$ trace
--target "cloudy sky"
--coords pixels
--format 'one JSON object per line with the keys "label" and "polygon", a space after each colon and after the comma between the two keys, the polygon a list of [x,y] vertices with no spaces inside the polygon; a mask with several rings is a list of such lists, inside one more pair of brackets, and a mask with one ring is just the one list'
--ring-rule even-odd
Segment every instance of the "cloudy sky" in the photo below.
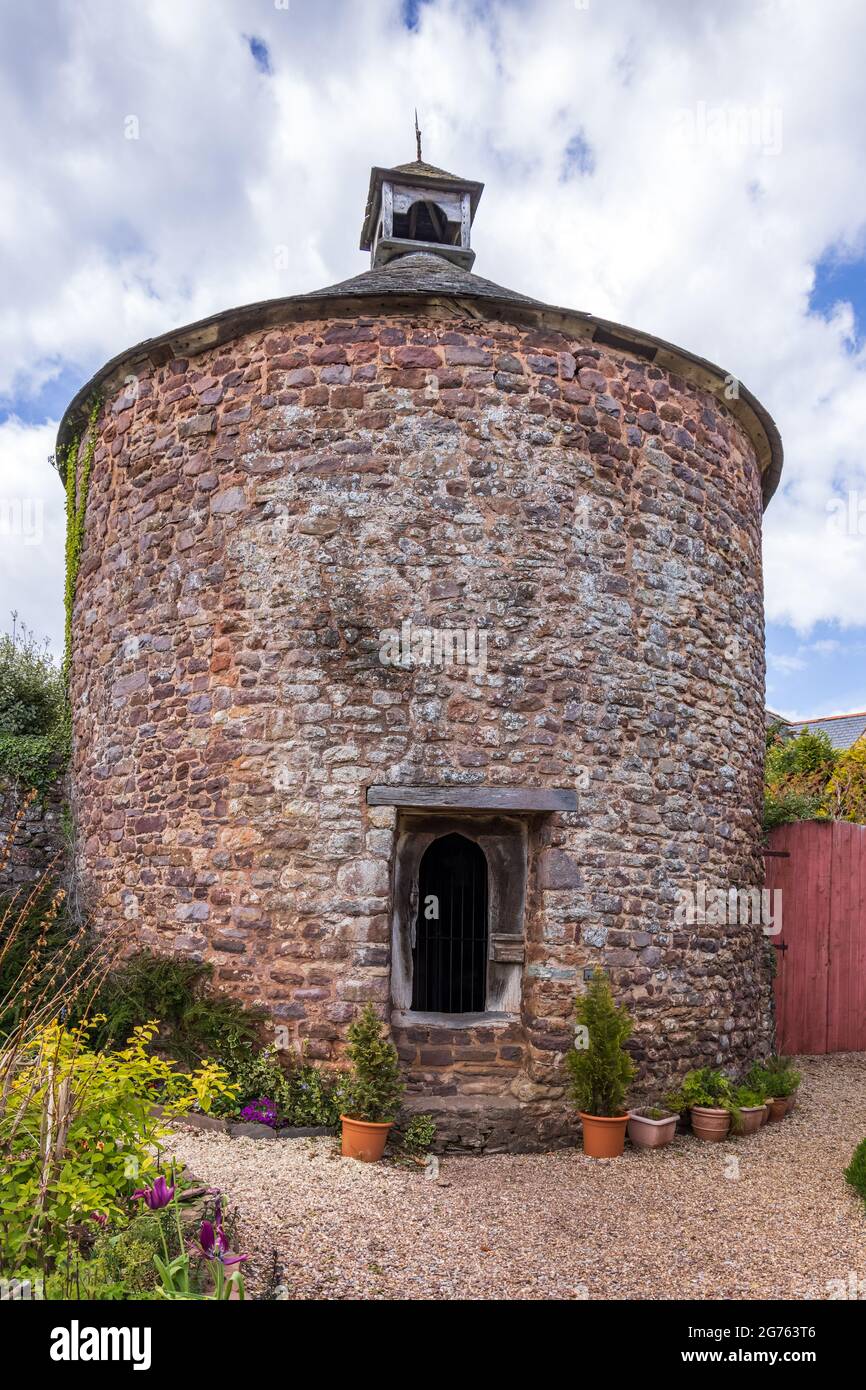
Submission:
{"label": "cloudy sky", "polygon": [[866,5],[860,0],[409,0],[0,0],[0,627],[13,609],[59,650],[62,631],[63,493],[48,462],[61,412],[75,391],[106,359],[141,339],[235,304],[319,288],[366,268],[358,239],[370,167],[414,158],[413,106],[420,108],[426,159],[487,184],[473,234],[479,274],[550,302],[586,310],[655,333],[722,365],[758,395],[781,427],[786,456],[783,482],[765,517],[769,705],[792,717],[866,709]]}

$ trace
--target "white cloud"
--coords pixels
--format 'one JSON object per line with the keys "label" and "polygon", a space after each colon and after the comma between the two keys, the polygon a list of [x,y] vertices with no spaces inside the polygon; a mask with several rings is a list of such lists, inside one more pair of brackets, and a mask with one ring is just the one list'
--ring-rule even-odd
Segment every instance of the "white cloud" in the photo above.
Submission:
{"label": "white cloud", "polygon": [[58,421],[51,421],[38,427],[28,426],[13,418],[0,424],[0,630],[9,630],[11,612],[15,610],[39,638],[48,637],[56,655],[61,655],[63,644],[63,607],[62,603],[65,537],[65,495],[56,472],[46,461],[53,450]]}
{"label": "white cloud", "polygon": [[[605,315],[680,343],[738,375],[766,404],[781,427],[787,458],[783,484],[764,523],[767,617],[807,631],[819,620],[863,624],[866,536],[840,535],[826,524],[830,488],[866,490],[866,354],[854,350],[852,314],[842,305],[830,320],[807,314],[813,262],[831,245],[861,247],[866,217],[866,150],[862,72],[866,16],[861,0],[770,0],[701,7],[685,0],[628,0],[579,8],[569,0],[490,4],[437,0],[423,6],[417,34],[401,26],[398,0],[292,2],[288,10],[230,0],[156,0],[135,7],[91,0],[23,6],[4,0],[0,123],[13,137],[0,149],[0,257],[8,278],[0,310],[0,390],[31,393],[65,363],[86,374],[134,341],[234,304],[317,288],[365,268],[357,244],[369,167],[413,157],[412,106],[419,105],[427,159],[487,183],[474,237],[480,274],[541,298]],[[561,179],[564,149],[579,131],[593,153],[593,176]],[[254,33],[268,44],[273,74],[259,72],[244,36]],[[713,113],[726,140],[698,138]],[[751,114],[755,137],[736,138],[741,113]],[[20,454],[47,453],[41,430]],[[275,249],[291,247],[288,269],[276,269]],[[137,118],[139,139],[127,139],[130,115]],[[46,593],[41,573],[28,593]]]}

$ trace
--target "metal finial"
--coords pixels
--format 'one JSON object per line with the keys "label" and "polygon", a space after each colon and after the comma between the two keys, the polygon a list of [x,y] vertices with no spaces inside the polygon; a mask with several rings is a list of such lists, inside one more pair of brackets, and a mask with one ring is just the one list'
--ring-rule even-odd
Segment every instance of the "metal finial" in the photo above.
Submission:
{"label": "metal finial", "polygon": [[418,162],[422,162],[421,132],[419,126],[417,108],[415,108],[415,126],[416,148],[416,155]]}

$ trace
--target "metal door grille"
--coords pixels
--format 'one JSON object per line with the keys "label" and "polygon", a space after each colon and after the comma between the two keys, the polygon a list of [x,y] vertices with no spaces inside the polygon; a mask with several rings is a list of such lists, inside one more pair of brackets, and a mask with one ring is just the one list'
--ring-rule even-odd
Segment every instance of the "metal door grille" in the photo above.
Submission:
{"label": "metal door grille", "polygon": [[436,839],[426,850],[419,868],[419,898],[413,955],[413,1010],[460,1013],[484,1011],[486,1004],[488,937],[488,879],[485,855],[477,844],[456,833]]}

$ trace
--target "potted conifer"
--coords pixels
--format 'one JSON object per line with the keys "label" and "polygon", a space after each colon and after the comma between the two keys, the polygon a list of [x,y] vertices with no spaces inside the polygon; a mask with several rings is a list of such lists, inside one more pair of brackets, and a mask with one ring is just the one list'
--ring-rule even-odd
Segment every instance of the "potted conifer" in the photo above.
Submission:
{"label": "potted conifer", "polygon": [[571,1092],[582,1122],[584,1152],[589,1156],[601,1158],[620,1156],[623,1152],[626,1126],[629,1118],[625,1106],[627,1093],[635,1071],[633,1062],[623,1045],[633,1029],[627,1008],[615,1004],[607,978],[598,968],[594,973],[586,991],[576,1002],[576,1019],[578,1026],[575,1048],[568,1053],[567,1064],[571,1077]]}
{"label": "potted conifer", "polygon": [[368,1163],[381,1159],[389,1133],[398,1112],[404,1087],[400,1078],[397,1054],[392,1042],[382,1034],[382,1026],[372,1006],[368,1004],[349,1027],[347,1053],[351,1063],[351,1070],[339,1087],[342,1131],[342,1154]]}

